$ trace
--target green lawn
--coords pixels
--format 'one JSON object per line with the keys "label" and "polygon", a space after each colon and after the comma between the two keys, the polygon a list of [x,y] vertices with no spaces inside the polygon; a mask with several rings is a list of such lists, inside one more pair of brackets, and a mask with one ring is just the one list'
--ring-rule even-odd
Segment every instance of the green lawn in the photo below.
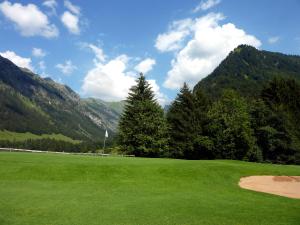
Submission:
{"label": "green lawn", "polygon": [[5,130],[0,130],[0,140],[17,141],[24,141],[30,139],[44,139],[49,138],[47,139],[52,139],[56,140],[69,142],[75,144],[81,143],[81,141],[77,140],[73,140],[72,138],[65,136],[61,134],[46,134],[38,135],[30,133],[31,132],[21,133],[13,132]]}
{"label": "green lawn", "polygon": [[300,175],[300,167],[251,163],[236,161],[194,161],[163,159],[122,158],[114,157],[106,158],[85,156],[27,153],[8,153],[0,152],[0,225],[91,225],[95,224],[116,225],[142,225],[147,224],[160,225],[191,225],[195,224],[216,225],[280,225],[300,224],[300,200],[292,199],[240,189],[238,183],[240,177],[250,175]]}

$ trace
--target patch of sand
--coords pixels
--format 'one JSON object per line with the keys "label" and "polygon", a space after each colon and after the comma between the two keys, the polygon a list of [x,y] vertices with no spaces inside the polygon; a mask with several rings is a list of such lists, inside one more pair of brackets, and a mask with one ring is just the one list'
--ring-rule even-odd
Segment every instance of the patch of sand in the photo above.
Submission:
{"label": "patch of sand", "polygon": [[240,179],[239,184],[240,187],[245,189],[268,193],[287,197],[291,198],[300,199],[300,176],[250,176],[248,177],[244,177]]}

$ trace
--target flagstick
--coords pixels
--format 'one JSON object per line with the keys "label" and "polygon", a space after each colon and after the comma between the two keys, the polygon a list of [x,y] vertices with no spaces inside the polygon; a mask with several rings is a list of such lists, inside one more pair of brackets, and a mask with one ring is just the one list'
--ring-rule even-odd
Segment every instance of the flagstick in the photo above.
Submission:
{"label": "flagstick", "polygon": [[103,148],[103,155],[105,152],[105,150],[106,138],[108,138],[108,133],[106,129],[105,131],[104,143]]}
{"label": "flagstick", "polygon": [[103,153],[105,153],[105,146],[106,142],[106,138],[105,136],[104,140]]}

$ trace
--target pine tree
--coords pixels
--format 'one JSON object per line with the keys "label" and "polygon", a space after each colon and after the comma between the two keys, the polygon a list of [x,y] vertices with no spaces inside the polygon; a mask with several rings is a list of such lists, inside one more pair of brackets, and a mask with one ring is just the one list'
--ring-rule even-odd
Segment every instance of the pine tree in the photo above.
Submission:
{"label": "pine tree", "polygon": [[193,142],[195,138],[195,121],[194,114],[195,108],[194,101],[194,97],[191,91],[185,82],[176,98],[170,107],[167,114],[167,120],[169,129],[170,141],[170,153],[172,157],[179,158],[186,158],[189,153],[193,151]]}
{"label": "pine tree", "polygon": [[119,141],[122,147],[130,154],[134,154],[137,156],[142,156],[157,157],[163,155],[168,146],[167,129],[163,110],[154,97],[154,94],[149,84],[146,80],[142,72],[137,80],[137,84],[131,88],[127,98],[125,108],[119,123]]}
{"label": "pine tree", "polygon": [[210,106],[210,102],[206,95],[204,93],[201,88],[197,88],[194,92],[194,106],[195,104],[194,111],[194,128],[195,136],[194,143],[193,152],[190,153],[190,158],[195,159],[210,159],[214,158],[214,155],[212,151],[213,149],[213,142],[209,136],[208,131],[208,126],[209,126],[207,114],[209,110]]}

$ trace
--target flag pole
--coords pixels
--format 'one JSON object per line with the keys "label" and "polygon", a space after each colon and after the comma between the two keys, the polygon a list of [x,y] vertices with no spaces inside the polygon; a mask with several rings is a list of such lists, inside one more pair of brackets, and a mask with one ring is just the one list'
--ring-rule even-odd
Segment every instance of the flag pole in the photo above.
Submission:
{"label": "flag pole", "polygon": [[104,139],[103,151],[103,155],[105,152],[105,146],[106,136]]}
{"label": "flag pole", "polygon": [[105,134],[103,148],[103,153],[105,153],[106,139],[107,137],[108,139],[108,133],[106,129]]}

